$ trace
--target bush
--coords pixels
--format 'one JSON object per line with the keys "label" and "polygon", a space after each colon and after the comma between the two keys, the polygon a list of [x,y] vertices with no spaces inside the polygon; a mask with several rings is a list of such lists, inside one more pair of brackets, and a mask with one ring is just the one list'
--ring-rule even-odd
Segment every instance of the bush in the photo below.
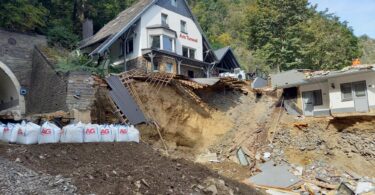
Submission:
{"label": "bush", "polygon": [[75,48],[79,40],[79,37],[72,32],[72,31],[67,28],[63,26],[56,26],[48,30],[47,35],[49,44],[53,46],[61,46],[68,49],[72,49]]}

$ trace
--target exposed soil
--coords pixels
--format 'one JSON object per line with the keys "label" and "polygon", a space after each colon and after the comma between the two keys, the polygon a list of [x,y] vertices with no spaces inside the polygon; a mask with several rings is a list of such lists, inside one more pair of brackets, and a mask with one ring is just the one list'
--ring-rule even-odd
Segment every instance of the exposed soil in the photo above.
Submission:
{"label": "exposed soil", "polygon": [[203,166],[181,159],[171,159],[164,156],[152,149],[149,145],[132,143],[105,143],[91,144],[88,143],[84,144],[64,144],[42,145],[16,145],[0,144],[0,157],[8,158],[13,161],[17,160],[23,165],[36,171],[52,175],[61,175],[68,178],[72,178],[72,183],[78,188],[78,192],[84,194],[94,193],[97,194],[134,194],[138,193],[145,194],[185,194],[198,193],[196,194],[212,193],[209,188],[214,181],[219,181],[220,185],[215,185],[220,194],[261,194],[250,187],[223,177]]}
{"label": "exposed soil", "polygon": [[[178,94],[174,88],[170,86],[165,86],[158,89],[145,82],[136,82],[135,86],[144,106],[145,111],[147,116],[159,123],[163,135],[170,149],[173,150],[177,148],[188,148],[193,149],[194,153],[198,153],[217,141],[220,137],[232,128],[233,124],[226,116],[224,112],[218,111],[213,108],[209,116],[205,116],[200,110],[196,103]],[[159,140],[155,130],[145,128],[144,137],[155,138]]]}

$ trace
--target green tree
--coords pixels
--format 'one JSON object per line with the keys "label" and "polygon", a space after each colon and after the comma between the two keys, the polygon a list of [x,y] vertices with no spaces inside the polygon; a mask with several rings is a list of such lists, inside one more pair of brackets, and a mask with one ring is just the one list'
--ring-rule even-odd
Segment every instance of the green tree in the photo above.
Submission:
{"label": "green tree", "polygon": [[42,27],[46,26],[46,21],[45,23],[46,16],[48,12],[46,8],[41,5],[38,1],[20,0],[2,0],[0,3],[0,26],[10,30],[25,31],[35,31]]}

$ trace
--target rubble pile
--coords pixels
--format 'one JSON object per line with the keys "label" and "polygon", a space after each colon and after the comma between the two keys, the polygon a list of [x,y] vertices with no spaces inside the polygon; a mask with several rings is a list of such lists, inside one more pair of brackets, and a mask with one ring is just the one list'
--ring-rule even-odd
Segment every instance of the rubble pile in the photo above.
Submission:
{"label": "rubble pile", "polygon": [[353,153],[357,153],[363,156],[367,159],[375,159],[375,131],[374,133],[356,132],[350,132],[342,133],[341,138],[343,139],[339,141],[338,145],[343,149],[345,153],[349,154],[350,152]]}
{"label": "rubble pile", "polygon": [[54,176],[47,174],[41,174],[31,170],[19,164],[19,163],[23,162],[19,158],[12,162],[4,158],[0,158],[0,181],[2,181],[0,187],[0,194],[8,195],[15,194],[75,194],[77,191],[77,187],[72,184],[72,180],[70,178],[66,178],[61,175]]}

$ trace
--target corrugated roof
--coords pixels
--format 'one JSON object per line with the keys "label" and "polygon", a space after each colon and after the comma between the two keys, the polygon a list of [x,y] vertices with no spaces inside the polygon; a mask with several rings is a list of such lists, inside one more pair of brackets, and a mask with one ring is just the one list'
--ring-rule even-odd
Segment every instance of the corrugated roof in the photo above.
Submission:
{"label": "corrugated roof", "polygon": [[148,6],[152,4],[154,0],[139,0],[138,2],[134,4],[130,7],[123,11],[118,14],[117,17],[109,22],[103,27],[82,46],[81,48],[86,47],[95,43],[103,40],[119,32],[126,26],[130,24],[134,18],[145,10]]}

